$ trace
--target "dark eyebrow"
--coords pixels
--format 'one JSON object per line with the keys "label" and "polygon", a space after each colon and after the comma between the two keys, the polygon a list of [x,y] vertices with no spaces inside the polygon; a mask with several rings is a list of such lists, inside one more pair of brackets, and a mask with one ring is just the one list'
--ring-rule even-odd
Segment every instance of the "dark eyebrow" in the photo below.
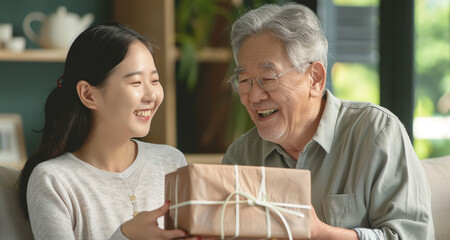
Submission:
{"label": "dark eyebrow", "polygon": [[[132,76],[142,74],[142,71],[133,71],[135,72],[131,72],[123,76],[125,77],[122,78],[127,78]],[[154,70],[150,73],[153,74],[158,74],[157,70]]]}
{"label": "dark eyebrow", "polygon": [[131,72],[123,76],[125,77],[122,78],[127,78],[132,76],[142,74],[142,71],[134,71],[136,72]]}

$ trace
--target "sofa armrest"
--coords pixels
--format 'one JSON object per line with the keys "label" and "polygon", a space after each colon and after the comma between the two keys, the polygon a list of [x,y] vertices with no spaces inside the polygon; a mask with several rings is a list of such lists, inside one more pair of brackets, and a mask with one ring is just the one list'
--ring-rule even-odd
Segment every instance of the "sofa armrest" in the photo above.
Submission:
{"label": "sofa armrest", "polygon": [[5,166],[0,166],[0,239],[15,239],[19,240],[24,239],[33,239],[33,237],[29,220],[26,219],[22,209],[20,206],[18,184],[18,180],[20,172],[18,169]]}
{"label": "sofa armrest", "polygon": [[431,201],[433,218],[435,228],[435,232],[436,240],[442,240],[447,239],[450,235],[450,226],[449,228],[450,219],[450,155],[445,157],[428,159],[421,161],[427,176],[430,185],[432,197]]}

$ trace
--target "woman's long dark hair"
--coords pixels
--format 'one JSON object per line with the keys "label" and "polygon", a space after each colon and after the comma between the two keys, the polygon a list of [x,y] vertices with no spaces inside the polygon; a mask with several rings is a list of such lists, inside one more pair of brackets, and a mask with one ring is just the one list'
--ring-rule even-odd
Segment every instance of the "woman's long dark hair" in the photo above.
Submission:
{"label": "woman's long dark hair", "polygon": [[26,197],[28,181],[33,170],[38,164],[61,155],[67,152],[73,152],[79,149],[87,137],[92,125],[92,117],[90,109],[84,106],[80,100],[76,88],[78,81],[84,80],[93,86],[101,87],[104,83],[109,74],[114,67],[124,60],[127,54],[130,44],[136,41],[142,42],[153,53],[151,44],[143,37],[129,28],[117,23],[94,26],[87,29],[78,36],[70,47],[65,63],[64,73],[57,85],[49,95],[45,104],[45,123],[42,130],[43,135],[37,152],[28,159],[22,171],[19,184],[21,205],[24,210],[26,216],[28,216],[27,199]]}

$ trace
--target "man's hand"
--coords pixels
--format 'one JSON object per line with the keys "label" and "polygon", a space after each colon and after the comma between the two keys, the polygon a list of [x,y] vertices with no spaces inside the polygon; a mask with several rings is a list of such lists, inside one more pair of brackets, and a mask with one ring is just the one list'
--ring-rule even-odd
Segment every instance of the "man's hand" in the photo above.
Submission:
{"label": "man's hand", "polygon": [[311,239],[314,240],[350,240],[359,240],[359,239],[355,231],[347,229],[336,227],[330,226],[323,222],[318,218],[316,214],[313,206],[311,204]]}

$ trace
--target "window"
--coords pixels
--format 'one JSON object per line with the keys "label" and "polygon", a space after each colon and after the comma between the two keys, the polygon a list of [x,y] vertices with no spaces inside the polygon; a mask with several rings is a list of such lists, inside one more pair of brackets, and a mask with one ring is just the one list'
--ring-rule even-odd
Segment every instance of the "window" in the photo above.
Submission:
{"label": "window", "polygon": [[414,131],[414,145],[416,152],[421,159],[432,157],[437,157],[450,154],[450,0],[415,0],[415,102],[413,127]]}
{"label": "window", "polygon": [[336,97],[348,100],[372,102],[376,104],[380,104],[380,92],[378,66],[379,62],[378,39],[378,24],[379,20],[378,13],[378,0],[335,0],[333,1],[323,0],[318,2],[318,14],[327,37],[330,51],[327,78],[328,87]]}

